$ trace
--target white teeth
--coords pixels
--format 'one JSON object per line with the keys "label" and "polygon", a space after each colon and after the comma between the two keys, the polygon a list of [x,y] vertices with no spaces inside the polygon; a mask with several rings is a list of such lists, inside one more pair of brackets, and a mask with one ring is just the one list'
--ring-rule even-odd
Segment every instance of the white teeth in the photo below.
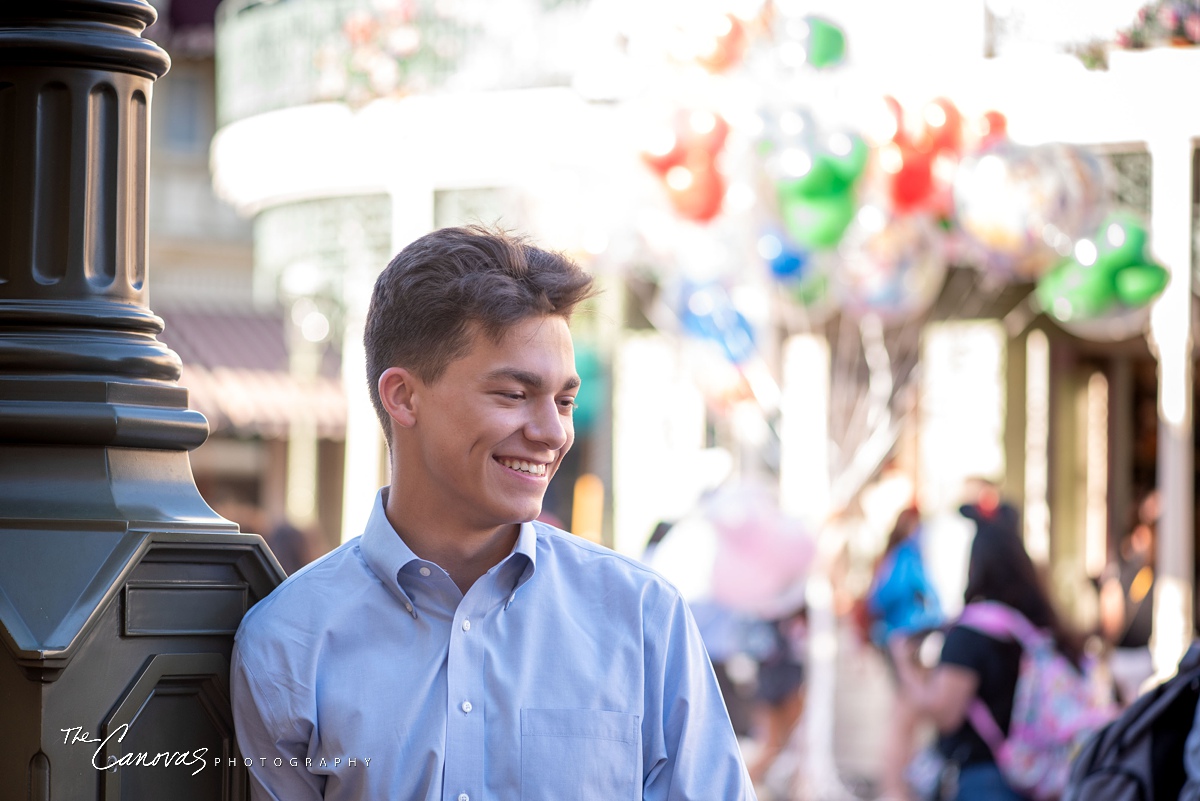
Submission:
{"label": "white teeth", "polygon": [[500,463],[509,468],[519,471],[528,473],[532,475],[541,476],[545,475],[546,470],[546,466],[543,464],[532,463],[520,460],[504,459],[499,459]]}

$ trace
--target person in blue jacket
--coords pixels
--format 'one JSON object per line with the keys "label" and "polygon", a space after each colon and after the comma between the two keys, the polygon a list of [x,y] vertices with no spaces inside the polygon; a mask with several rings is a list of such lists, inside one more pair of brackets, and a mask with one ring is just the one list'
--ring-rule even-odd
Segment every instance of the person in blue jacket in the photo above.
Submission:
{"label": "person in blue jacket", "polygon": [[[871,619],[870,634],[873,643],[878,646],[890,661],[888,642],[895,635],[917,637],[940,626],[945,621],[938,596],[926,573],[920,549],[921,515],[914,505],[899,512],[886,547],[879,560],[866,599],[868,613]],[[919,718],[916,708],[901,694],[897,692],[884,747],[881,783],[882,799],[902,799],[908,796],[905,771],[912,756],[914,735]]]}
{"label": "person in blue jacket", "polygon": [[926,573],[920,549],[920,513],[916,507],[909,507],[899,514],[888,541],[886,549],[878,564],[867,598],[868,610],[872,618],[871,634],[872,642],[885,649],[892,634],[918,634],[938,627],[945,620],[937,594]]}

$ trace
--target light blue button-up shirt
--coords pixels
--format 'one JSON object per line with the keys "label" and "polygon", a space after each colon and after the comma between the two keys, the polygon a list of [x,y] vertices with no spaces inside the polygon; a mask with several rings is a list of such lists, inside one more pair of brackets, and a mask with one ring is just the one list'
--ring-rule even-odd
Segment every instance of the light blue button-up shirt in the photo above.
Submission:
{"label": "light blue button-up shirt", "polygon": [[295,574],[247,614],[236,637],[231,682],[239,748],[251,765],[252,798],[280,800],[507,801],[755,799],[734,734],[698,631],[678,591],[642,564],[538,522],[522,524],[514,550],[463,594],[440,566],[417,558],[386,520],[382,491],[363,534]]}

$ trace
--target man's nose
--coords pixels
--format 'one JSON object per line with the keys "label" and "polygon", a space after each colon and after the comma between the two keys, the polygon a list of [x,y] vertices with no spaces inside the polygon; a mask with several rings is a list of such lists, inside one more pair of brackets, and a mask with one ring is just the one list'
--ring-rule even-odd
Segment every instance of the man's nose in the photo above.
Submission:
{"label": "man's nose", "polygon": [[552,450],[557,451],[567,444],[573,434],[573,424],[571,416],[563,413],[556,399],[551,398],[535,405],[532,410],[530,419],[526,427],[526,433],[530,440],[543,444]]}

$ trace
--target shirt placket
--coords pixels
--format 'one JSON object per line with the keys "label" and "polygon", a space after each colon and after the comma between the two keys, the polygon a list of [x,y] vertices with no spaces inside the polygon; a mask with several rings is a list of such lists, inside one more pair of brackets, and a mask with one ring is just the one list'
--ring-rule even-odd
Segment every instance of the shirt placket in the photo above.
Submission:
{"label": "shirt placket", "polygon": [[486,612],[485,600],[490,594],[490,587],[480,586],[490,584],[493,577],[489,575],[477,581],[458,605],[451,628],[447,667],[447,736],[445,769],[443,787],[443,801],[483,801],[485,728],[484,723],[485,708],[483,623]]}

